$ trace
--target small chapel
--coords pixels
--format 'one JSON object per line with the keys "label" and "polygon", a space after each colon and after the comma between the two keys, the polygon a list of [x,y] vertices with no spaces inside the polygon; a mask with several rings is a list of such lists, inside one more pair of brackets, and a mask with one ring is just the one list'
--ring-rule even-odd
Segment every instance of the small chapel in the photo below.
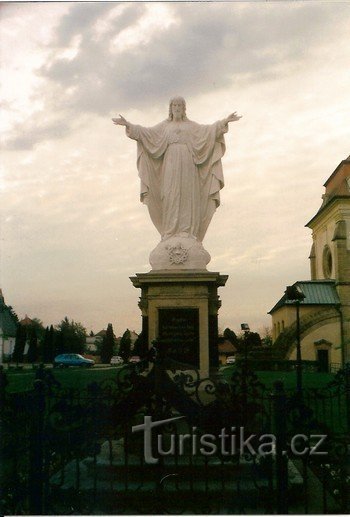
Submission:
{"label": "small chapel", "polygon": [[[309,257],[311,280],[298,280],[293,285],[301,293],[302,298],[299,302],[301,353],[303,360],[317,361],[321,371],[337,370],[350,360],[350,156],[340,163],[324,184],[325,189],[322,205],[306,226],[312,230],[312,245]],[[296,360],[296,312],[295,301],[288,299],[286,292],[269,312],[272,317],[273,346],[285,359]]]}

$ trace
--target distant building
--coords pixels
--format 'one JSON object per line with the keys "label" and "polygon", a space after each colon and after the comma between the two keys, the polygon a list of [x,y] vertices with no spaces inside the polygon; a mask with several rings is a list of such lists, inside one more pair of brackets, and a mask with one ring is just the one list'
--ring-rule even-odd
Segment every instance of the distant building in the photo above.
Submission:
{"label": "distant building", "polygon": [[[92,336],[86,336],[86,345],[85,349],[87,353],[90,352],[94,353],[98,351],[106,334],[106,329],[102,329],[97,333]],[[137,339],[139,335],[134,331],[130,329],[131,346],[131,350],[132,350]],[[118,351],[122,336],[116,337],[114,333],[114,337],[115,347]]]}
{"label": "distant building", "polygon": [[138,337],[138,335],[134,330],[130,330],[131,346],[132,351],[134,347],[134,345]]}
{"label": "distant building", "polygon": [[38,344],[40,343],[42,338],[41,336],[41,332],[39,332],[39,328],[41,327],[43,332],[44,330],[38,319],[32,319],[26,314],[24,318],[23,319],[19,321],[19,326],[20,325],[25,328],[26,332],[26,340],[24,349],[23,353],[24,357],[27,355],[29,348],[32,331],[32,329],[36,329],[36,336],[38,340]]}
{"label": "distant building", "polygon": [[226,364],[227,357],[235,356],[237,352],[237,348],[236,347],[232,342],[227,339],[223,337],[219,337],[218,342],[218,347],[219,363],[223,365]]}
{"label": "distant building", "polygon": [[[311,280],[294,282],[306,296],[300,303],[301,343],[302,360],[317,360],[323,370],[328,370],[331,363],[342,365],[350,360],[350,156],[340,163],[324,185],[326,189],[321,207],[313,218],[305,225],[312,229],[313,242],[310,255]],[[293,302],[286,299],[285,294],[269,312],[272,317],[274,347],[281,350],[287,359],[296,359],[296,310]]]}
{"label": "distant building", "polygon": [[[33,321],[31,318],[29,318],[27,314],[24,316],[26,317],[19,321],[19,323],[20,325],[27,328],[32,326],[34,322]],[[30,337],[27,329],[26,337],[26,341],[23,353],[24,356],[26,356],[28,352],[29,346]]]}
{"label": "distant building", "polygon": [[[129,330],[130,334],[131,344],[131,351],[133,350],[135,343],[138,337],[138,334],[133,330]],[[117,348],[119,349],[120,344],[122,337],[123,336],[120,336],[116,338],[116,340]]]}
{"label": "distant building", "polygon": [[34,322],[33,321],[31,318],[30,319],[26,313],[25,318],[24,318],[18,322],[22,326],[29,327],[27,326],[32,326]]}
{"label": "distant building", "polygon": [[[100,333],[97,334],[92,336],[87,336],[86,339],[86,343],[85,348],[86,352],[97,352],[99,348],[99,345],[102,343],[103,339],[103,335]],[[99,332],[104,332],[105,334],[105,331],[101,331]]]}
{"label": "distant building", "polygon": [[16,318],[12,313],[9,307],[5,303],[4,297],[1,288],[0,291],[0,363],[2,363],[11,356],[14,350],[15,344],[15,339],[17,326],[17,322]]}
{"label": "distant building", "polygon": [[[99,349],[104,337],[105,337],[107,330],[103,329],[98,332],[92,336],[87,336],[86,339],[86,352],[97,352]],[[114,343],[118,348],[119,344],[121,338],[117,338],[113,333],[114,339]]]}

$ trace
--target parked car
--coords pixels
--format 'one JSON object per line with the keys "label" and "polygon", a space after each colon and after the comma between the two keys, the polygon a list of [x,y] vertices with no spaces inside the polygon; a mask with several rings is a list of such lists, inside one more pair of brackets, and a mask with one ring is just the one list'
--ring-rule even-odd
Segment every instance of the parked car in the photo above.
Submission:
{"label": "parked car", "polygon": [[129,359],[129,363],[137,363],[141,361],[139,360],[141,360],[139,356],[131,356]]}
{"label": "parked car", "polygon": [[87,367],[91,367],[95,364],[94,360],[84,358],[81,354],[69,353],[67,354],[61,354],[56,356],[53,363],[54,367],[65,367],[72,366]]}
{"label": "parked car", "polygon": [[235,357],[233,356],[228,356],[226,359],[226,365],[231,365],[235,363],[236,361]]}
{"label": "parked car", "polygon": [[124,363],[124,362],[121,356],[112,356],[111,361],[110,359],[110,364],[113,365],[120,365]]}

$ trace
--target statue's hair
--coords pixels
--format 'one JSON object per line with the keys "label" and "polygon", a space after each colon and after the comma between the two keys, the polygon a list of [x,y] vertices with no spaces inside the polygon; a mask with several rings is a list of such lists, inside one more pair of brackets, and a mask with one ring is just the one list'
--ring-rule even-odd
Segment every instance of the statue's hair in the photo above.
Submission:
{"label": "statue's hair", "polygon": [[186,103],[184,98],[180,96],[176,96],[176,97],[171,98],[169,102],[169,114],[168,119],[169,121],[173,120],[172,107],[173,102],[175,101],[179,101],[182,103],[183,107],[183,111],[182,120],[187,120],[186,111]]}

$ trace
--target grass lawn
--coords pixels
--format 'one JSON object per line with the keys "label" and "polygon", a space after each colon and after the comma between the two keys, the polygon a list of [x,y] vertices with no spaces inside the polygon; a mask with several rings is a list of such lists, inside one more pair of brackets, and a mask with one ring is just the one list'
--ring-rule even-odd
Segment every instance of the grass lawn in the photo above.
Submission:
{"label": "grass lawn", "polygon": [[[86,369],[70,367],[65,369],[50,369],[56,379],[61,383],[63,387],[82,388],[91,383],[92,382],[100,382],[109,379],[113,380],[115,378],[117,367],[93,368]],[[35,377],[35,370],[30,369],[19,372],[5,370],[8,382],[7,389],[8,392],[20,392],[32,390]]]}
{"label": "grass lawn", "polygon": [[[296,388],[296,372],[270,371],[257,371],[256,373],[260,381],[268,388],[272,388],[275,381],[282,381],[286,390]],[[328,383],[334,379],[334,374],[326,373],[317,373],[319,372],[312,373],[308,372],[303,374],[302,379],[303,387],[308,388],[320,388],[325,387]],[[220,372],[221,372],[225,380],[229,381],[235,369],[235,365],[221,368]]]}
{"label": "grass lawn", "polygon": [[[305,401],[308,406],[313,409],[314,415],[318,420],[328,424],[330,428],[339,431],[346,429],[347,423],[346,414],[346,402],[344,396],[336,398],[326,389],[324,399],[320,398],[305,390]],[[81,390],[89,384],[93,382],[99,382],[116,379],[117,369],[122,367],[107,367],[84,369],[80,368],[54,369],[50,370],[63,387],[69,387]],[[31,369],[25,369],[19,372],[10,370],[6,372],[8,382],[7,389],[8,392],[25,392],[33,389],[33,383],[35,379],[35,371]],[[285,389],[294,391],[296,386],[296,372],[257,371],[258,377],[267,388],[267,392],[272,391],[274,382],[278,380],[283,381]],[[303,374],[303,388],[319,388],[326,387],[329,382],[333,379],[335,375],[326,373],[313,373],[309,372]],[[224,379],[230,381],[235,368],[234,365],[221,368],[220,371]]]}
{"label": "grass lawn", "polygon": [[[116,377],[117,367],[106,366],[102,368],[93,368],[87,369],[70,367],[66,369],[54,369],[50,370],[63,387],[82,388],[92,382],[100,382],[108,379],[112,380]],[[8,381],[7,391],[12,392],[19,392],[31,390],[35,379],[35,370],[27,368],[19,372],[5,369]],[[268,389],[272,388],[275,381],[279,380],[283,381],[285,389],[293,389],[296,385],[296,372],[261,371],[256,372],[260,380],[265,384]],[[303,386],[306,388],[320,388],[325,386],[334,378],[334,374],[322,373],[305,373],[303,376]],[[221,367],[220,371],[224,379],[229,381],[236,366],[232,366]]]}
{"label": "grass lawn", "polygon": [[[328,383],[334,379],[335,374],[312,372],[303,373],[302,380],[305,405],[312,410],[314,419],[325,424],[334,432],[339,433],[345,433],[347,429],[347,410],[345,392],[339,393],[325,389]],[[287,394],[296,391],[296,372],[257,371],[256,373],[259,379],[266,387],[269,391],[273,392],[273,385],[275,381],[282,380]],[[229,382],[236,366],[222,367],[221,372],[224,378]],[[323,390],[317,393],[311,391],[314,387]]]}

